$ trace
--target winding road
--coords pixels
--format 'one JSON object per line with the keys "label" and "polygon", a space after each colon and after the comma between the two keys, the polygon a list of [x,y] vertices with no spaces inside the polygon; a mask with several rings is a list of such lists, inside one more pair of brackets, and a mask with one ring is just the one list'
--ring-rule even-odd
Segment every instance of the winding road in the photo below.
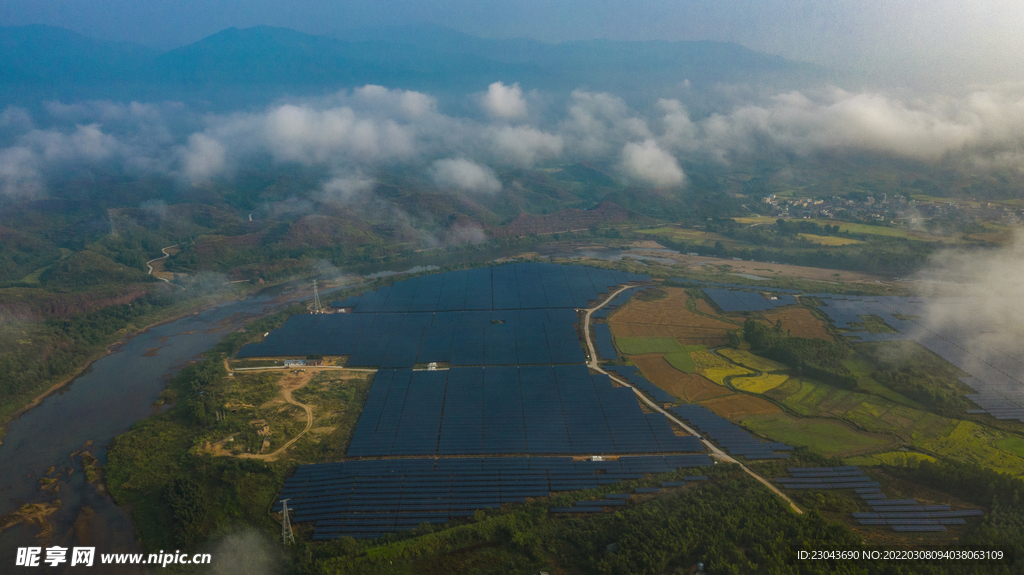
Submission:
{"label": "winding road", "polygon": [[[168,258],[170,254],[166,251],[170,249],[178,246],[178,243],[161,249],[161,251],[164,255],[160,257],[149,260],[146,264],[148,268],[148,275],[153,275],[154,267],[151,265],[155,262]],[[158,279],[167,283],[171,283],[167,279],[157,276],[157,280]]]}
{"label": "winding road", "polygon": [[625,286],[613,292],[603,301],[594,307],[587,309],[584,322],[584,332],[589,354],[588,367],[600,373],[608,375],[613,381],[629,388],[650,408],[664,415],[671,421],[689,433],[699,438],[714,458],[729,463],[739,465],[742,470],[763,484],[780,497],[785,500],[796,513],[803,514],[802,510],[787,496],[767,480],[754,472],[734,458],[730,456],[682,421],[663,409],[647,397],[635,387],[616,375],[603,370],[598,363],[597,356],[590,332],[591,314],[607,304],[616,295],[634,286]]}

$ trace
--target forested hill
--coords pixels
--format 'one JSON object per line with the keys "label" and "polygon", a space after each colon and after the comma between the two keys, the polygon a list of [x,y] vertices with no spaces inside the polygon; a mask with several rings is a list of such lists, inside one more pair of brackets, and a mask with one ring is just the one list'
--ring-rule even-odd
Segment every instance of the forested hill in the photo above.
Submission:
{"label": "forested hill", "polygon": [[642,85],[645,98],[657,97],[687,80],[703,86],[721,82],[776,81],[785,84],[825,76],[820,68],[749,50],[737,44],[714,42],[633,42],[598,40],[550,44],[529,40],[499,40],[483,39],[440,28],[375,29],[349,32],[338,37],[317,36],[277,27],[229,28],[186,46],[163,52],[137,45],[93,40],[66,29],[36,25],[0,28],[0,104],[30,105],[29,97],[43,96],[48,99],[180,100],[234,106],[265,101],[281,95],[316,95],[368,84],[453,94],[478,89],[495,81],[517,82],[542,90],[566,92],[579,87],[628,94]]}

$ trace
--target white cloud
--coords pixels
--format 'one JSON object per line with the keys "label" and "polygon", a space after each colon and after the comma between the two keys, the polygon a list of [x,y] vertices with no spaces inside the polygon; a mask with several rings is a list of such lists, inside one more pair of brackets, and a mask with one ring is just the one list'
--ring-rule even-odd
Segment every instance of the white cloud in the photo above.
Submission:
{"label": "white cloud", "polygon": [[354,176],[336,176],[324,183],[317,196],[320,201],[347,204],[357,200],[371,192],[375,184],[375,180],[356,175]]}
{"label": "white cloud", "polygon": [[193,181],[208,179],[222,173],[226,165],[226,152],[224,146],[218,141],[206,135],[197,133],[190,136],[188,140],[188,145],[181,151],[184,176]]}
{"label": "white cloud", "polygon": [[589,158],[606,155],[621,146],[621,142],[652,137],[645,120],[634,115],[622,99],[614,95],[603,93],[591,93],[575,89],[572,93],[567,118],[563,121],[560,128],[574,154]]}
{"label": "white cloud", "polygon": [[527,114],[527,105],[518,82],[508,86],[501,82],[495,82],[489,85],[487,93],[483,97],[481,103],[484,109],[491,117],[508,120],[515,120],[524,118]]}
{"label": "white cloud", "polygon": [[41,177],[38,170],[38,158],[31,150],[23,147],[13,147],[0,150],[0,191],[4,195],[10,197],[21,197],[38,195],[42,190]]}
{"label": "white cloud", "polygon": [[563,151],[563,138],[559,135],[547,133],[537,129],[525,126],[504,126],[491,131],[491,137],[496,155],[505,162],[526,167],[532,166],[539,160],[558,157]]}
{"label": "white cloud", "polygon": [[807,154],[823,150],[857,150],[872,151],[933,162],[961,153],[981,159],[990,158],[1015,151],[1024,143],[1024,97],[1019,88],[996,87],[977,91],[964,98],[954,98],[934,95],[926,98],[897,98],[878,93],[851,93],[835,89],[823,98],[812,99],[799,92],[777,95],[769,105],[739,107],[730,113],[714,115],[699,123],[703,147],[716,155],[753,153],[760,141],[768,141],[799,154]]}
{"label": "white cloud", "polygon": [[495,194],[503,188],[491,169],[463,158],[457,159],[443,159],[435,161],[431,166],[430,173],[434,181],[439,187],[474,193]]}
{"label": "white cloud", "polygon": [[685,180],[683,171],[674,157],[660,148],[652,138],[640,143],[629,142],[623,147],[621,164],[623,171],[632,178],[659,187],[678,186],[683,184]]}

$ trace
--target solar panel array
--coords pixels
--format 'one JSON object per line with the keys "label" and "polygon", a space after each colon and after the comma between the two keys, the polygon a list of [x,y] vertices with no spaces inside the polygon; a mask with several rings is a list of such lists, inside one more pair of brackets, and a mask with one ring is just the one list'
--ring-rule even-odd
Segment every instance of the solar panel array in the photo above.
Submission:
{"label": "solar panel array", "polygon": [[767,299],[757,292],[751,291],[741,291],[719,288],[703,288],[704,293],[713,300],[716,305],[724,312],[765,311],[797,303],[793,295],[786,295],[780,296],[776,299]]}
{"label": "solar panel array", "polygon": [[276,513],[282,511],[282,500],[287,499],[294,523],[314,522],[313,540],[327,540],[341,537],[372,538],[413,528],[424,523],[444,523],[453,518],[470,517],[477,510],[498,508],[505,503],[522,503],[529,497],[547,497],[553,492],[592,489],[630,479],[639,479],[646,473],[663,473],[678,469],[710,466],[714,463],[706,454],[634,457],[622,457],[615,461],[574,461],[569,457],[533,457],[362,460],[300,466],[293,477],[286,480],[273,509]]}
{"label": "solar panel array", "polygon": [[280,328],[270,333],[263,342],[246,345],[237,357],[305,356],[311,354],[334,356],[350,355],[346,365],[350,367],[413,367],[416,363],[449,362],[453,365],[524,365],[583,363],[585,359],[574,325],[577,320],[575,310],[552,309],[467,312],[329,314],[316,315],[304,314],[291,316]]}
{"label": "solar panel array", "polygon": [[750,289],[775,293],[792,294],[799,294],[801,290],[786,289],[767,286],[760,286],[744,284],[723,283],[707,281],[703,281],[685,278],[674,278],[668,281],[676,283],[705,286],[712,286],[724,288],[730,288],[742,290],[750,290]]}
{"label": "solar panel array", "polygon": [[643,376],[635,366],[603,366],[607,371],[611,371],[627,380],[656,401],[662,403],[674,403],[678,401],[677,398],[658,387]]}
{"label": "solar panel array", "polygon": [[540,263],[518,263],[491,268],[479,268],[427,275],[400,281],[372,292],[331,303],[332,307],[353,307],[355,313],[458,311],[479,310],[563,308],[586,308],[590,302],[597,300],[612,287],[632,282],[651,281],[647,275],[581,266]]}
{"label": "solar panel array", "polygon": [[568,453],[586,454],[687,452],[705,450],[696,436],[676,436],[664,415],[643,413],[631,389],[613,386],[606,374],[591,374],[584,365],[566,366],[479,367],[432,371],[393,370],[381,369],[375,377],[349,447],[348,456],[363,456]]}
{"label": "solar panel array", "polygon": [[762,442],[738,426],[714,413],[703,406],[694,404],[689,404],[670,408],[669,411],[687,421],[694,427],[714,441],[730,455],[741,455],[750,460],[761,459],[782,459],[790,457],[788,453],[774,453],[778,451],[792,451],[793,447],[780,442]]}
{"label": "solar panel array", "polygon": [[775,482],[790,490],[803,489],[827,489],[856,489],[860,492],[867,489],[878,489],[879,483],[873,481],[855,466],[840,466],[838,467],[819,467],[787,468],[793,477],[786,478],[774,478]]}
{"label": "solar panel array", "polygon": [[[1016,419],[1024,422],[1024,355],[1001,351],[1003,346],[985,344],[987,340],[1001,335],[983,332],[986,326],[972,327],[951,323],[932,324],[925,319],[933,305],[950,309],[972,307],[968,298],[947,298],[930,300],[926,298],[889,296],[849,296],[826,294],[813,294],[824,302],[820,308],[838,328],[855,330],[842,335],[863,342],[906,340],[915,341],[970,375],[960,379],[977,393],[966,395],[982,409],[973,411],[987,413],[998,419]],[[881,318],[895,333],[870,333],[850,324],[863,321],[862,316],[871,315]]]}
{"label": "solar panel array", "polygon": [[607,324],[594,324],[595,340],[596,350],[601,359],[608,361],[616,361],[620,359],[613,343],[609,325]]}
{"label": "solar panel array", "polygon": [[982,516],[983,512],[977,509],[959,510],[952,510],[949,505],[922,505],[915,499],[886,499],[884,494],[876,493],[870,498],[865,498],[866,494],[862,495],[866,504],[872,508],[872,512],[861,512],[852,514],[860,525],[891,526],[894,531],[946,531],[946,525],[966,525],[965,518]]}

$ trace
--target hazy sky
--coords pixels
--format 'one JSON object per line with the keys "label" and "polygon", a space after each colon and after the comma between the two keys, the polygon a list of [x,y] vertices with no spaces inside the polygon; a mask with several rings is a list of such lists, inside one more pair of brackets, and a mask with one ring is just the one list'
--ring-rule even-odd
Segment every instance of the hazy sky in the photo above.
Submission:
{"label": "hazy sky", "polygon": [[985,82],[1024,81],[1024,3],[1019,0],[725,0],[559,0],[353,0],[334,2],[303,0],[0,0],[0,23],[7,25],[42,23],[66,27],[94,37],[132,41],[162,48],[181,46],[226,28],[269,24],[320,34],[363,26],[431,23],[486,37],[526,37],[552,42],[593,38],[685,40],[707,39],[738,42],[748,47],[792,58],[843,67],[861,68],[894,76]]}

